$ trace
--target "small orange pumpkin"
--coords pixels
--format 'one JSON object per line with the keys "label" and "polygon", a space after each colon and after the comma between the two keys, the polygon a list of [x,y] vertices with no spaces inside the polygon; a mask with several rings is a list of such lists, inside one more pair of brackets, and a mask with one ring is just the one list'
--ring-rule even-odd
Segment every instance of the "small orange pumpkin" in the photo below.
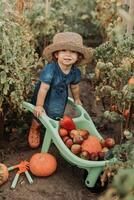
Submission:
{"label": "small orange pumpkin", "polygon": [[44,176],[48,176],[55,172],[55,171],[57,167],[57,162],[54,156],[48,153],[37,153],[33,155],[30,160],[30,171],[36,176],[42,177]]}
{"label": "small orange pumpkin", "polygon": [[6,165],[5,165],[1,163],[0,164],[0,185],[4,184],[8,179],[9,175],[8,169],[7,169]]}
{"label": "small orange pumpkin", "polygon": [[84,140],[81,146],[82,147],[82,151],[88,151],[89,154],[93,153],[97,153],[101,151],[102,149],[102,147],[100,141],[96,136],[91,135],[85,140]]}

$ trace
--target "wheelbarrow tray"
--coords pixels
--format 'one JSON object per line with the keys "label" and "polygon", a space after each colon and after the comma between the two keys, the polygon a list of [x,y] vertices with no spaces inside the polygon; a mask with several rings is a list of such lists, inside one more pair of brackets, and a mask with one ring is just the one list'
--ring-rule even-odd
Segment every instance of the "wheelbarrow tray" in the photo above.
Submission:
{"label": "wheelbarrow tray", "polygon": [[[45,114],[43,114],[38,118],[43,125],[46,129],[46,131],[43,142],[41,152],[48,152],[50,146],[52,142],[53,142],[65,160],[67,160],[70,164],[75,165],[80,168],[87,170],[87,176],[85,180],[85,185],[90,188],[94,187],[97,180],[104,168],[107,164],[111,164],[115,162],[116,162],[116,158],[108,159],[110,160],[99,161],[95,161],[85,160],[79,157],[72,153],[68,147],[65,144],[61,138],[58,131],[59,131],[59,122],[50,118]],[[68,103],[72,105],[76,110],[78,113],[78,117],[74,118],[73,119],[78,129],[84,129],[88,130],[91,135],[95,135],[97,137],[101,140],[103,138],[99,133],[96,128],[90,116],[89,115],[82,106],[74,104],[74,102],[69,96],[68,101]],[[35,106],[27,102],[23,102],[23,107],[32,112],[33,114],[34,108]]]}

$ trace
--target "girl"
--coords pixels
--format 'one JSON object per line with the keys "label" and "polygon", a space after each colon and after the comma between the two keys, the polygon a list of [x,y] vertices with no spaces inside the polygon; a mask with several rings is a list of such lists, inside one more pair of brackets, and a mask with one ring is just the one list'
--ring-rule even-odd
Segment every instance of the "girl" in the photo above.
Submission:
{"label": "girl", "polygon": [[91,49],[87,48],[88,47],[83,46],[83,39],[79,34],[71,32],[62,32],[64,33],[59,33],[55,35],[53,39],[53,43],[48,46],[44,49],[44,55],[47,61],[49,62],[42,71],[40,75],[39,81],[37,82],[32,100],[32,103],[35,105],[34,116],[37,117],[32,120],[32,124],[29,132],[28,141],[31,148],[37,148],[40,143],[40,123],[36,120],[44,111],[51,119],[58,120],[63,117],[64,112],[68,97],[68,88],[69,86],[75,103],[81,105],[79,84],[81,77],[80,71],[76,66],[79,65],[89,63],[92,55]]}

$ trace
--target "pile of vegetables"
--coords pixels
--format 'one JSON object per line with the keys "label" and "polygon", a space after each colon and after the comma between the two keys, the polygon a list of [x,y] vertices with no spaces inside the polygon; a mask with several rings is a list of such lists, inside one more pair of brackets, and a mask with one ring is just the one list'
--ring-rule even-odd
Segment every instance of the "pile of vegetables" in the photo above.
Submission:
{"label": "pile of vegetables", "polygon": [[66,146],[70,149],[72,153],[78,156],[83,159],[90,160],[103,160],[108,158],[107,155],[109,154],[109,150],[115,145],[115,142],[113,138],[106,138],[105,140],[101,140],[97,137],[93,135],[90,134],[88,130],[78,129],[77,129],[75,124],[72,119],[68,116],[65,115],[60,121],[59,124],[59,134],[61,137]]}

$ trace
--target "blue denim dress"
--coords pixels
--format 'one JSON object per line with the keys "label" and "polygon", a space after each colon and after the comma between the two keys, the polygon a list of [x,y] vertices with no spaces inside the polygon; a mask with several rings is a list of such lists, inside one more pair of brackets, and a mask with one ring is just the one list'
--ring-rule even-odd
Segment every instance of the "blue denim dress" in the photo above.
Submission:
{"label": "blue denim dress", "polygon": [[71,84],[76,84],[80,82],[81,77],[81,73],[79,69],[75,66],[72,66],[71,70],[70,70],[69,74],[64,74],[60,68],[58,64],[58,63],[53,61],[52,63],[46,65],[42,71],[41,71],[39,79],[36,84],[32,100],[32,104],[36,105],[37,95],[38,95],[38,91],[40,87],[41,82],[43,82],[50,85],[50,88],[45,99],[44,106],[44,108],[48,116],[53,119],[57,120],[63,117],[64,112],[66,104],[67,104],[68,92],[68,86]]}

